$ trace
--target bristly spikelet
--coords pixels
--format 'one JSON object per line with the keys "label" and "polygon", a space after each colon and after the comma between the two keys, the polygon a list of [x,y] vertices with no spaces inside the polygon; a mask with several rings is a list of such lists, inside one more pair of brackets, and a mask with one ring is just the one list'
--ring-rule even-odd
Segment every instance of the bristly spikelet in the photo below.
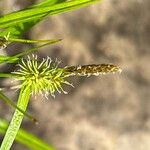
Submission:
{"label": "bristly spikelet", "polygon": [[53,96],[56,96],[54,95],[56,91],[60,93],[62,92],[66,94],[68,93],[64,91],[62,87],[62,84],[66,84],[72,86],[74,86],[65,80],[65,79],[70,76],[88,76],[93,75],[97,76],[102,74],[111,73],[121,72],[121,70],[118,66],[111,64],[97,64],[78,66],[71,66],[63,68],[59,68],[58,66],[59,62],[57,61],[53,62],[48,56],[47,59],[43,59],[42,61],[39,61],[36,55],[32,55],[32,57],[27,56],[29,57],[26,59],[21,59],[21,61],[19,65],[18,63],[19,68],[20,69],[12,73],[16,75],[16,79],[22,81],[22,83],[21,84],[14,87],[12,88],[20,89],[18,88],[29,86],[31,87],[32,94],[37,95],[35,94],[41,94],[46,96],[50,94],[49,93]]}
{"label": "bristly spikelet", "polygon": [[70,73],[70,77],[71,75],[74,76],[74,75],[81,76],[88,76],[93,75],[97,76],[102,74],[111,73],[121,72],[123,70],[119,69],[121,68],[117,66],[112,64],[93,64],[91,65],[75,66],[66,67],[66,73],[67,71],[69,75]]}
{"label": "bristly spikelet", "polygon": [[21,80],[22,81],[21,85],[16,86],[15,88],[19,88],[23,86],[30,86],[31,88],[32,94],[39,94],[37,93],[44,94],[46,97],[49,93],[53,96],[55,96],[54,94],[57,90],[60,94],[62,92],[66,94],[68,93],[63,90],[62,86],[63,82],[65,84],[71,85],[69,82],[65,81],[66,76],[63,68],[58,68],[59,61],[52,62],[52,61],[48,56],[47,59],[43,59],[40,63],[40,60],[39,62],[37,56],[33,55],[30,58],[28,55],[28,59],[21,59],[21,63],[17,65],[19,65],[20,69],[12,73],[15,74],[17,76],[17,80]]}

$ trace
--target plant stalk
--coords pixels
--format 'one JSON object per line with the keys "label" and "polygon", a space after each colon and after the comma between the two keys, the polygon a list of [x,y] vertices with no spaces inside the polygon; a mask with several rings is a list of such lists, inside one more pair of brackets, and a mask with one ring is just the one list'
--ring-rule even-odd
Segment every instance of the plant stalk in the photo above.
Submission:
{"label": "plant stalk", "polygon": [[[19,130],[21,124],[24,116],[23,112],[22,114],[18,109],[16,109],[11,121],[5,135],[1,145],[0,150],[9,150],[11,147]],[[24,111],[26,111],[26,107],[27,108],[30,97],[30,87],[26,87],[24,88],[25,87],[21,88],[21,89],[18,101],[17,106],[23,110]]]}

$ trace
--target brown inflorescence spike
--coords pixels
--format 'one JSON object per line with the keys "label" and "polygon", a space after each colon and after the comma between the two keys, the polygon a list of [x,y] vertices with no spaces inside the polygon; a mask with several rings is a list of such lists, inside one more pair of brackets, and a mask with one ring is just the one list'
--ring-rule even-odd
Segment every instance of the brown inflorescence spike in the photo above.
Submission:
{"label": "brown inflorescence spike", "polygon": [[81,66],[81,65],[78,66],[74,66],[66,67],[66,70],[70,76],[76,75],[81,76],[87,76],[94,75],[96,76],[101,74],[112,73],[121,72],[120,66],[119,68],[117,65],[109,64],[92,64],[90,65],[85,65]]}

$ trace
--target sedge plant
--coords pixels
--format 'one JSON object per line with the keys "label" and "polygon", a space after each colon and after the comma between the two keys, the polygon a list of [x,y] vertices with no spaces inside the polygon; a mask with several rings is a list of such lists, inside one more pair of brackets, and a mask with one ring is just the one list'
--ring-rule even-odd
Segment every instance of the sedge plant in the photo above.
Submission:
{"label": "sedge plant", "polygon": [[[26,116],[32,120],[36,122],[36,119],[26,112],[27,107],[31,96],[32,95],[36,96],[37,94],[41,94],[47,97],[50,95],[54,97],[56,92],[67,94],[67,92],[63,89],[63,85],[74,86],[66,80],[71,76],[81,76],[100,75],[102,74],[120,72],[121,70],[117,65],[109,64],[96,64],[79,66],[59,67],[59,63],[57,60],[53,60],[49,57],[40,60],[37,55],[32,54],[42,47],[61,41],[61,39],[43,40],[29,40],[20,38],[23,34],[36,24],[48,16],[65,12],[93,4],[96,2],[100,2],[101,0],[46,0],[40,3],[18,11],[10,13],[0,17],[0,50],[4,50],[10,43],[15,42],[34,43],[38,42],[39,43],[43,42],[44,43],[34,48],[29,49],[13,56],[8,56],[0,55],[0,64],[4,64],[8,63],[17,65],[17,69],[12,72],[8,73],[0,72],[0,77],[4,78],[8,77],[20,83],[9,88],[13,90],[17,89],[19,92],[19,96],[17,101],[17,105],[12,102],[11,99],[6,96],[3,91],[3,86],[0,90],[0,98],[15,108],[15,111],[12,117],[5,134],[1,145],[0,150],[9,150],[11,147],[15,139],[19,142],[19,130],[24,116]],[[31,148],[33,144],[23,143]],[[52,147],[46,145],[47,149],[52,149]],[[29,137],[34,141],[35,136]],[[43,149],[38,147],[37,149]],[[23,132],[24,135],[27,134]]]}

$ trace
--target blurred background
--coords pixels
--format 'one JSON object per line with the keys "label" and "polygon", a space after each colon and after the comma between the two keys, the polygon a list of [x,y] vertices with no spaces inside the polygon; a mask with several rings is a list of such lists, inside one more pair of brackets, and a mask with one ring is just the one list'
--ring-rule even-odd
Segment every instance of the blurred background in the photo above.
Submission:
{"label": "blurred background", "polygon": [[[35,125],[25,118],[22,127],[53,145],[59,150],[150,150],[150,65],[149,67],[150,57],[150,0],[128,0],[124,1],[118,0],[104,0],[103,2],[78,10],[71,12],[49,17],[42,22],[38,24],[26,34],[24,38],[35,39],[45,39],[60,38],[64,39],[60,43],[40,49],[37,54],[41,57],[49,56],[53,59],[57,58],[62,61],[61,66],[78,65],[88,64],[111,63],[119,65],[123,70],[121,74],[111,74],[103,76],[94,77],[73,77],[68,80],[74,84],[75,88],[64,86],[65,90],[69,93],[68,95],[60,94],[56,94],[55,100],[50,96],[48,100],[43,96],[33,97],[30,101],[28,111],[39,120],[39,124]],[[37,2],[36,0],[25,1],[23,0],[0,0],[0,11],[1,15],[16,10],[21,9]],[[0,117],[9,120],[14,110],[0,101]],[[33,46],[25,44],[13,44],[7,48],[6,53],[10,55]],[[19,93],[12,91],[8,91],[5,93],[15,101]],[[11,150],[25,150],[28,149],[19,144],[15,143]],[[10,80],[5,79],[0,81],[0,87],[10,85]],[[1,66],[1,71],[8,71],[13,66]]]}

